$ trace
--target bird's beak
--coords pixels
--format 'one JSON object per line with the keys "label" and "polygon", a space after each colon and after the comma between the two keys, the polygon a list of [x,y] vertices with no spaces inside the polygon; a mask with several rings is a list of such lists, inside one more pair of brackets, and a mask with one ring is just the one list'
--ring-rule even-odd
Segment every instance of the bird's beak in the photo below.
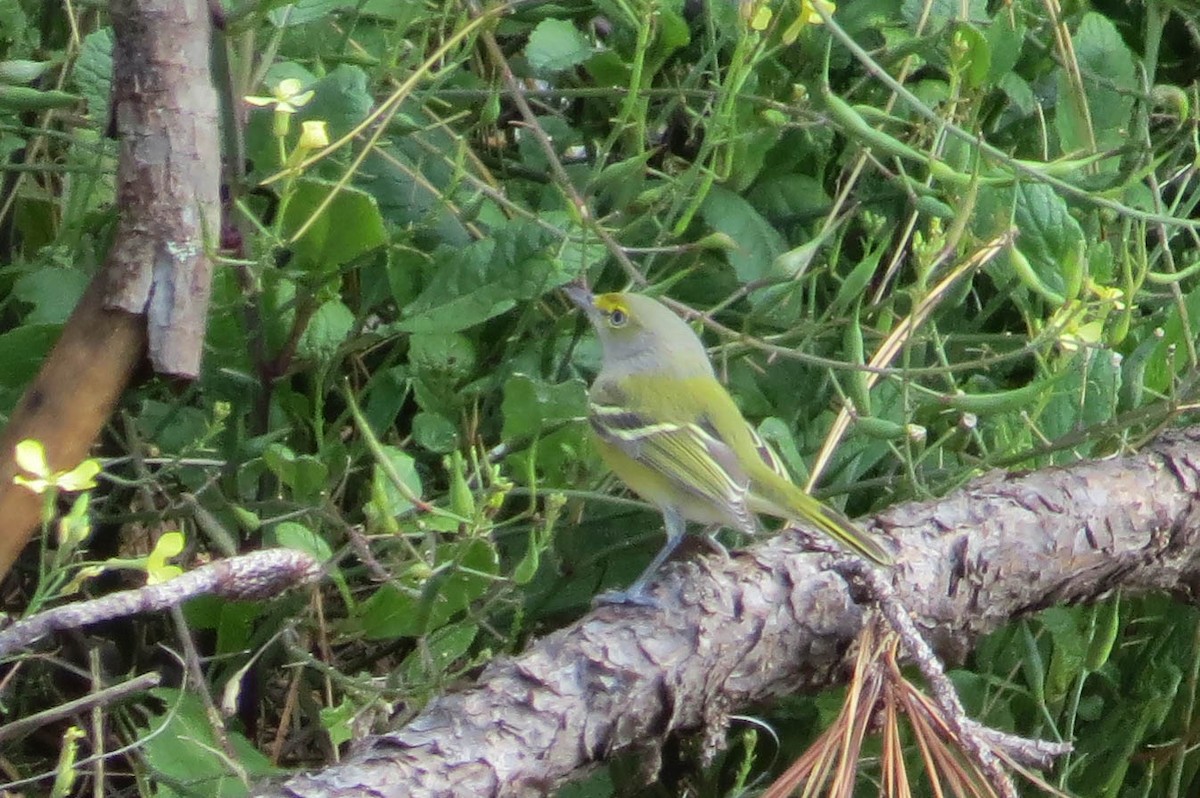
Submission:
{"label": "bird's beak", "polygon": [[563,286],[562,291],[578,306],[593,325],[599,325],[600,314],[595,305],[595,297],[589,289],[582,283],[574,283]]}
{"label": "bird's beak", "polygon": [[594,295],[581,283],[573,283],[563,286],[562,290],[578,307],[586,313],[594,309]]}

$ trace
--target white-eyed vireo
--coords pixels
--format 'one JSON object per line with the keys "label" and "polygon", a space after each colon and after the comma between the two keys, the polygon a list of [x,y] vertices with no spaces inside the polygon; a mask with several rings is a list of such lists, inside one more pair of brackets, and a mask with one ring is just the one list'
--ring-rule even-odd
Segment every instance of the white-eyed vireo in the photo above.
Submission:
{"label": "white-eyed vireo", "polygon": [[729,393],[718,381],[700,339],[682,319],[652,297],[626,293],[593,294],[580,286],[567,286],[564,291],[582,309],[597,332],[603,348],[603,363],[589,393],[589,416],[603,461],[635,492],[661,509],[667,534],[665,545],[628,591],[606,595],[605,602],[650,603],[644,591],[647,580],[678,546],[688,521],[731,527],[750,533],[757,531],[756,513],[807,522],[855,552],[882,565],[892,562],[887,550],[840,514],[826,507],[793,484],[781,462],[744,419]]}

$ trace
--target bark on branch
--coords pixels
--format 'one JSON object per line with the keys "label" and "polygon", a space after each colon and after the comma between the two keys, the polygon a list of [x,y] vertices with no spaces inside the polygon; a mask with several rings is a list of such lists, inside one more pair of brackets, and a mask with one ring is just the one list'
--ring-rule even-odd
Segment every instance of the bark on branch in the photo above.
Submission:
{"label": "bark on branch", "polygon": [[194,378],[199,370],[210,291],[211,263],[205,241],[214,239],[218,228],[220,156],[217,134],[216,98],[209,75],[210,9],[207,0],[115,0],[111,5],[115,33],[113,95],[114,116],[121,147],[117,176],[120,217],[114,243],[104,263],[70,317],[57,344],[13,412],[0,437],[0,578],[4,575],[39,525],[42,500],[11,481],[18,470],[12,454],[16,443],[29,437],[43,442],[50,468],[68,471],[86,457],[136,367],[148,353],[157,372]]}
{"label": "bark on branch", "polygon": [[[863,609],[854,602],[847,584],[828,567],[828,556],[803,552],[795,535],[782,535],[725,561],[713,558],[674,566],[653,589],[663,608],[604,607],[531,646],[522,656],[492,663],[472,689],[438,698],[404,729],[365,741],[339,765],[260,789],[259,796],[520,796],[544,794],[621,750],[636,745],[652,756],[667,733],[700,729],[711,746],[720,745],[730,711],[781,694],[828,686],[842,678],[845,654],[863,623]],[[1200,426],[1168,435],[1138,455],[1015,476],[988,475],[941,501],[900,505],[871,520],[872,529],[897,541],[901,553],[889,577],[922,630],[943,657],[956,661],[982,635],[1019,615],[1059,602],[1091,601],[1118,586],[1131,591],[1170,591],[1190,600],[1196,594],[1200,549],[1197,545],[1200,432]]]}

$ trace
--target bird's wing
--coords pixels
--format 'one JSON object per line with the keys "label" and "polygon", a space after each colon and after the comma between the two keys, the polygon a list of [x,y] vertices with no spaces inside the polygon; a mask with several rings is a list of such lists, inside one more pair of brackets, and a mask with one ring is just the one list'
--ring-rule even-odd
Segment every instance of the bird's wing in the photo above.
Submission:
{"label": "bird's wing", "polygon": [[698,423],[656,422],[622,405],[610,405],[592,401],[589,408],[589,420],[598,436],[628,456],[668,478],[676,485],[699,498],[721,507],[744,529],[754,530],[755,522],[747,503],[749,479],[739,464],[733,449],[720,438],[713,427],[702,420]]}

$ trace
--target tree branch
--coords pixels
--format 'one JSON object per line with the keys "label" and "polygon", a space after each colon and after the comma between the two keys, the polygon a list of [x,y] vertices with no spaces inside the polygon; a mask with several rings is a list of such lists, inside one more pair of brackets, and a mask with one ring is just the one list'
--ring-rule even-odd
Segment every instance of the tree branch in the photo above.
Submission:
{"label": "tree branch", "polygon": [[[404,729],[366,740],[339,765],[262,788],[259,796],[515,796],[544,794],[620,751],[639,747],[652,764],[662,740],[672,731],[701,730],[710,746],[720,745],[731,710],[778,695],[828,686],[843,678],[846,654],[865,619],[846,582],[829,568],[830,556],[803,552],[797,535],[784,533],[726,561],[710,558],[674,566],[651,588],[662,608],[603,607],[534,644],[520,657],[493,662],[470,690],[437,698]],[[941,501],[901,505],[877,516],[868,526],[899,541],[898,563],[888,573],[897,593],[932,645],[948,660],[960,659],[981,636],[1015,617],[1052,604],[1093,600],[1120,585],[1127,591],[1170,591],[1190,599],[1196,592],[1200,427],[1166,435],[1142,454],[1019,475],[988,475]]]}

